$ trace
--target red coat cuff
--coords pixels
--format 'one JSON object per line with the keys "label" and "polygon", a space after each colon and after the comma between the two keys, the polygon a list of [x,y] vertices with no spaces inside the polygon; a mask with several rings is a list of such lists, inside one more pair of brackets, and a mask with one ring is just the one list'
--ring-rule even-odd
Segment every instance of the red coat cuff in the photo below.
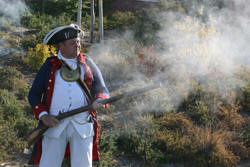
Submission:
{"label": "red coat cuff", "polygon": [[38,104],[33,108],[32,112],[34,113],[36,119],[38,120],[39,118],[39,114],[44,111],[48,111],[48,109],[46,105],[42,104]]}
{"label": "red coat cuff", "polygon": [[[96,99],[100,98],[103,99],[109,98],[107,96],[101,93],[97,95]],[[105,108],[108,108],[109,106],[109,104],[105,104]]]}

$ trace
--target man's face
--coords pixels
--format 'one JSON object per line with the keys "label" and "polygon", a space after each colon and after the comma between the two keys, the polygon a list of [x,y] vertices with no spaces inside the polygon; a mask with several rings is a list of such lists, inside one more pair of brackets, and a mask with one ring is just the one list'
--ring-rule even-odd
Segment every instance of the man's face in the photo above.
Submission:
{"label": "man's face", "polygon": [[81,47],[80,42],[80,38],[72,38],[74,39],[70,39],[63,42],[59,44],[59,48],[61,52],[62,56],[64,56],[66,58],[73,58],[77,57],[80,52]]}

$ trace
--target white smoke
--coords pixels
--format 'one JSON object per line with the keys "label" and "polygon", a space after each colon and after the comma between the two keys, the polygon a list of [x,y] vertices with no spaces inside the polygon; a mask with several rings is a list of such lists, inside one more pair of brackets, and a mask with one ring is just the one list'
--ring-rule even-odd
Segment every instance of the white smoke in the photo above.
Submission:
{"label": "white smoke", "polygon": [[[194,80],[206,90],[213,91],[219,94],[226,99],[231,96],[230,91],[239,89],[247,84],[246,81],[240,79],[237,74],[242,68],[250,69],[250,48],[248,47],[250,40],[250,24],[249,9],[250,5],[247,0],[230,0],[223,3],[218,1],[205,1],[201,3],[197,1],[187,1],[191,7],[192,10],[185,15],[178,12],[159,13],[158,20],[163,27],[157,34],[164,47],[155,51],[154,55],[157,57],[159,66],[164,67],[165,71],[157,73],[155,78],[168,80],[166,86],[156,93],[152,93],[151,104],[140,104],[141,109],[149,110],[154,108],[156,109],[161,107],[169,108],[178,106],[196,85],[194,85]],[[90,50],[90,55],[104,63],[105,65],[102,69],[105,75],[112,75],[107,78],[112,78],[110,83],[116,83],[120,81],[118,84],[133,80],[142,80],[143,76],[136,71],[133,63],[137,61],[139,52],[134,52],[137,46],[134,41],[131,33],[125,33],[125,35],[107,40],[104,46],[99,50],[100,47],[93,46]],[[159,83],[159,80],[154,81]]]}
{"label": "white smoke", "polygon": [[[141,77],[139,73],[137,72],[135,62],[136,57],[136,53],[134,52],[136,49],[136,43],[133,38],[133,35],[131,31],[128,31],[123,34],[113,34],[111,39],[106,40],[104,45],[102,44],[96,44],[92,45],[88,54],[91,56],[100,67],[103,73],[104,73],[104,77],[107,79],[108,85],[113,90],[127,84],[129,84],[125,82],[130,82],[136,80],[136,78]],[[115,80],[112,79],[115,78]]]}
{"label": "white smoke", "polygon": [[[166,78],[170,76],[176,80],[185,83],[185,88],[188,93],[193,88],[192,81],[194,79],[198,80],[201,84],[206,85],[213,83],[217,89],[214,90],[226,99],[229,94],[223,87],[229,87],[235,90],[247,84],[236,76],[238,70],[245,68],[249,70],[250,64],[250,48],[248,47],[250,39],[250,23],[249,10],[250,4],[243,0],[241,1],[229,1],[221,8],[216,8],[206,1],[203,3],[192,3],[194,11],[191,12],[187,15],[182,15],[179,13],[165,13],[161,14],[161,23],[164,24],[163,29],[158,34],[159,37],[165,48],[160,55],[161,62],[165,62],[169,68],[166,72]],[[229,78],[231,79],[217,80],[224,78]]]}
{"label": "white smoke", "polygon": [[0,30],[3,31],[3,35],[0,36],[0,57],[12,54],[18,52],[18,51],[16,48],[16,46],[14,46],[10,43],[8,41],[12,39],[10,35],[14,30],[17,26],[21,29],[17,30],[16,28],[15,32],[16,31],[22,32],[20,21],[21,17],[28,8],[23,0],[0,0]]}
{"label": "white smoke", "polygon": [[6,23],[6,21],[10,22],[14,24],[20,25],[20,20],[21,16],[25,11],[28,8],[23,0],[0,0],[0,9],[1,7],[0,13],[1,23],[1,27],[5,25],[2,24]]}

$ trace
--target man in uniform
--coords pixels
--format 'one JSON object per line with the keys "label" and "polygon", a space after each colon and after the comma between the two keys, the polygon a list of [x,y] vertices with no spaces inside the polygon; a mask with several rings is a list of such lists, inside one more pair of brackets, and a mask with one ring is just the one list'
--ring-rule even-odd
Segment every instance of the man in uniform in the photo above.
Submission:
{"label": "man in uniform", "polygon": [[29,101],[33,109],[36,119],[50,128],[46,131],[41,139],[35,144],[29,164],[40,165],[40,167],[60,167],[64,158],[70,155],[71,163],[71,167],[92,167],[92,160],[99,160],[99,157],[97,149],[98,126],[95,118],[95,114],[93,110],[81,113],[67,118],[59,122],[55,117],[59,114],[62,113],[91,104],[96,108],[103,106],[97,101],[109,97],[109,93],[105,85],[101,72],[92,59],[80,53],[81,44],[79,36],[84,33],[76,24],[70,24],[72,25],[58,27],[50,31],[43,40],[43,44],[57,45],[59,49],[57,56],[53,56],[47,59],[38,72],[29,93]]}

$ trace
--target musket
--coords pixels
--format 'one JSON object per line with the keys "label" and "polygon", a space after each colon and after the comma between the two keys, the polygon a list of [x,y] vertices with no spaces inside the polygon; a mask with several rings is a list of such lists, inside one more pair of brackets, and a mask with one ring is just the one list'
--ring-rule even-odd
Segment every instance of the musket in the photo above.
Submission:
{"label": "musket", "polygon": [[[119,95],[114,96],[106,99],[101,100],[98,102],[104,105],[105,104],[109,104],[117,101],[125,97],[128,97],[137,95],[157,88],[161,85],[159,84],[153,84],[142,88],[141,88],[126,92]],[[38,140],[45,132],[49,127],[43,124],[39,124],[36,128],[29,132],[25,137],[25,138],[28,142],[28,144],[29,146]],[[59,120],[59,121],[65,118],[93,109],[93,107],[91,104],[89,105],[72,110],[64,113],[61,113],[55,118]]]}

